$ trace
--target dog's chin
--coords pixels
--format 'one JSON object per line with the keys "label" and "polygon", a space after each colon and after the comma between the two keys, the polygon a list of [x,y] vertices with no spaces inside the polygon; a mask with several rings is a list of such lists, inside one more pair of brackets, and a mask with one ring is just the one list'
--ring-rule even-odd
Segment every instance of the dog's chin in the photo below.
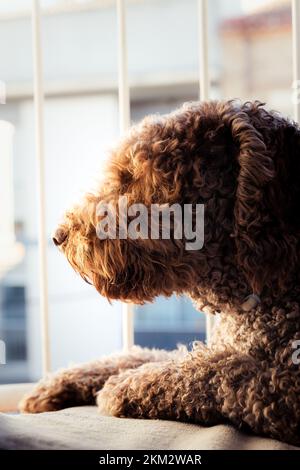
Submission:
{"label": "dog's chin", "polygon": [[104,297],[109,301],[120,301],[126,303],[131,303],[139,305],[143,305],[147,302],[153,302],[155,297],[152,293],[146,293],[143,289],[131,288],[127,285],[119,285],[113,282],[103,278],[95,280],[95,277],[92,283],[100,295]]}
{"label": "dog's chin", "polygon": [[[67,260],[75,272],[88,284],[94,287],[100,295],[104,297],[109,301],[117,300],[126,303],[132,303],[142,305],[147,302],[153,302],[158,293],[152,291],[150,285],[148,290],[145,286],[140,283],[130,281],[131,276],[129,271],[124,272],[123,270],[115,274],[115,278],[107,269],[107,266],[99,260],[99,255],[89,250],[85,240],[75,240],[70,237],[57,247]],[[105,258],[105,253],[101,254],[102,259]],[[95,264],[91,265],[92,260]],[[99,263],[96,262],[98,258]]]}

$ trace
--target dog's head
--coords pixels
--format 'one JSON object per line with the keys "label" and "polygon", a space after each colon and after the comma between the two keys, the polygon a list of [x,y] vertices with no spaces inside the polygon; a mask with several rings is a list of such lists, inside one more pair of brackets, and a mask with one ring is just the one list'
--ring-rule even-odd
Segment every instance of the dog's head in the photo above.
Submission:
{"label": "dog's head", "polygon": [[[200,309],[207,303],[215,309],[225,304],[239,302],[250,292],[260,293],[267,286],[283,286],[296,262],[295,225],[300,226],[299,219],[290,222],[294,206],[288,187],[292,184],[291,167],[282,162],[285,150],[285,132],[295,139],[296,131],[295,125],[263,109],[260,103],[213,102],[185,105],[179,111],[162,117],[150,116],[134,127],[111,153],[105,179],[98,193],[88,194],[82,204],[66,214],[65,219],[54,234],[54,243],[60,247],[75,270],[86,280],[92,283],[101,294],[109,298],[140,303],[153,300],[155,296],[186,292],[197,300]],[[127,207],[140,203],[151,212],[152,205],[204,205],[204,246],[195,250],[186,249],[187,237],[184,230],[181,238],[175,236],[175,218],[170,221],[170,237],[165,239],[151,237],[151,213],[148,217],[148,237],[116,237],[100,238],[97,229],[105,214],[97,209],[104,204],[117,209],[120,198],[126,197]],[[121,224],[117,210],[116,227],[118,235]],[[294,160],[294,170],[300,171]],[[132,219],[129,214],[126,229]],[[193,215],[191,225],[195,227],[195,219]],[[160,236],[162,219],[159,219]],[[288,224],[292,231],[288,232]]]}

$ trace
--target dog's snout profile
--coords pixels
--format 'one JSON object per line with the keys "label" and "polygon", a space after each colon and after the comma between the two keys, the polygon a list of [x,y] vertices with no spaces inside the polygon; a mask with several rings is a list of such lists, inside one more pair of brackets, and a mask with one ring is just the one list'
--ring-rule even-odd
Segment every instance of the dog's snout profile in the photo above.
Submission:
{"label": "dog's snout profile", "polygon": [[53,241],[56,246],[59,246],[67,239],[68,235],[67,231],[64,228],[60,227],[55,231],[53,238],[52,239]]}

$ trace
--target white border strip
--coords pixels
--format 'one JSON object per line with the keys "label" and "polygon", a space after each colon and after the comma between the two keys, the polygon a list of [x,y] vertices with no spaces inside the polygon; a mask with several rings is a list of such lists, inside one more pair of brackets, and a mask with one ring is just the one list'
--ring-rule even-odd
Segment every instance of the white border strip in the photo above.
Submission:
{"label": "white border strip", "polygon": [[38,219],[39,241],[39,272],[40,294],[41,330],[42,352],[43,375],[47,374],[50,370],[50,355],[49,332],[49,313],[48,290],[47,250],[46,217],[46,213],[45,176],[45,165],[44,161],[45,157],[44,146],[44,96],[43,87],[42,64],[41,29],[41,17],[39,0],[32,0],[32,31],[33,53],[34,77],[34,99],[35,121],[35,144],[36,148],[37,180]]}
{"label": "white border strip", "polygon": [[[125,0],[117,0],[117,17],[118,39],[118,79],[119,101],[120,134],[123,134],[130,127],[130,100],[128,80],[127,51],[126,28],[126,23]],[[128,303],[122,303],[122,330],[123,346],[124,350],[130,349],[134,343],[134,318],[133,305]]]}

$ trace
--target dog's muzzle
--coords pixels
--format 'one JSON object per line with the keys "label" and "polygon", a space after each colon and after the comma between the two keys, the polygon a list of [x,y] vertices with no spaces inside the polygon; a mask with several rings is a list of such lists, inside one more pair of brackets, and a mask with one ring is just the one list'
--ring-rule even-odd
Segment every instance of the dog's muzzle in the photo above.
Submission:
{"label": "dog's muzzle", "polygon": [[67,239],[68,235],[67,231],[64,229],[60,227],[59,227],[54,234],[54,235],[52,239],[55,245],[58,246],[59,246]]}

